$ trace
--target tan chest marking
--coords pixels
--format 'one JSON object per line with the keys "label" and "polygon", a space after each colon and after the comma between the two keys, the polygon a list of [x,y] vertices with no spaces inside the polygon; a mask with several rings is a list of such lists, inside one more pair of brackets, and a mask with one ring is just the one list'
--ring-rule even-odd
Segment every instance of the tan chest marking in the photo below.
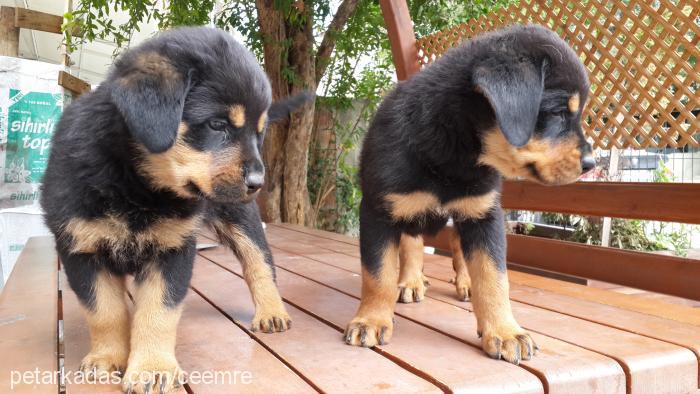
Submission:
{"label": "tan chest marking", "polygon": [[419,215],[431,212],[440,207],[440,203],[436,196],[429,192],[418,191],[404,194],[394,193],[387,194],[385,198],[389,204],[392,217],[395,220],[409,220]]}
{"label": "tan chest marking", "polygon": [[498,194],[495,190],[483,195],[475,196],[467,196],[447,202],[446,204],[442,204],[434,194],[428,192],[420,191],[405,194],[393,193],[386,195],[385,199],[389,203],[391,215],[394,220],[410,220],[420,215],[431,214],[435,214],[445,216],[451,215],[457,218],[483,218],[498,200]]}
{"label": "tan chest marking", "polygon": [[499,193],[495,190],[482,195],[476,196],[468,196],[453,200],[450,201],[443,206],[454,218],[471,218],[471,219],[484,217],[498,201]]}
{"label": "tan chest marking", "polygon": [[153,245],[163,249],[172,249],[181,247],[186,239],[199,227],[201,219],[198,215],[186,219],[172,218],[159,219],[149,227],[139,232],[131,232],[123,219],[113,216],[107,216],[102,218],[88,220],[79,218],[72,218],[65,227],[66,232],[70,235],[73,241],[71,252],[76,253],[96,253],[99,247],[103,246],[117,253],[126,249],[132,249],[143,250],[146,246]]}

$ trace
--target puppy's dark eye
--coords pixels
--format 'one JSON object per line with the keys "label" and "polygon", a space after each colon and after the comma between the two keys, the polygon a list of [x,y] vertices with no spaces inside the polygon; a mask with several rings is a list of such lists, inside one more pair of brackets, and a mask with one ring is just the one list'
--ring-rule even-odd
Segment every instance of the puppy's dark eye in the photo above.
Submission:
{"label": "puppy's dark eye", "polygon": [[218,119],[211,119],[209,122],[209,127],[214,130],[221,131],[225,130],[228,125],[228,123],[222,120]]}

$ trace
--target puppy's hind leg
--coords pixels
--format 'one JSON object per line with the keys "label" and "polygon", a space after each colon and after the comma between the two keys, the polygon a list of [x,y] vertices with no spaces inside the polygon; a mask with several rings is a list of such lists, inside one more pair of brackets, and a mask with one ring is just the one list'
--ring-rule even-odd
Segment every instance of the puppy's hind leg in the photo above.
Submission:
{"label": "puppy's hind leg", "polygon": [[266,241],[257,206],[253,202],[244,205],[234,206],[212,206],[211,211],[212,217],[210,221],[221,242],[229,246],[234,252],[242,265],[244,277],[249,288],[255,307],[255,315],[252,322],[251,330],[269,333],[285,331],[291,327],[291,321],[275,283],[275,274],[272,256]]}
{"label": "puppy's hind leg", "polygon": [[93,256],[83,254],[79,255],[62,255],[61,260],[71,286],[83,305],[89,329],[91,342],[91,350],[82,360],[80,369],[88,378],[97,380],[115,371],[123,372],[126,368],[129,354],[130,324],[126,298],[124,277],[109,272],[103,268],[99,268]]}
{"label": "puppy's hind leg", "polygon": [[429,282],[423,273],[423,241],[422,236],[412,236],[405,233],[401,235],[399,247],[400,272],[399,275],[399,301],[403,303],[419,302],[423,300]]}
{"label": "puppy's hind leg", "polygon": [[382,345],[388,343],[393,333],[393,316],[398,294],[398,246],[400,233],[388,223],[378,219],[379,215],[369,210],[364,201],[361,205],[360,222],[360,238],[362,269],[362,286],[360,306],[355,316],[348,325],[345,331],[344,338],[347,344],[359,346],[370,347],[377,344]]}
{"label": "puppy's hind leg", "polygon": [[509,286],[505,258],[506,239],[502,212],[499,207],[493,207],[485,218],[464,221],[456,223],[461,239],[461,245],[467,260],[467,265],[472,282],[472,303],[477,320],[477,330],[482,339],[482,348],[491,358],[502,359],[517,365],[522,360],[529,360],[534,354],[537,348],[530,335],[518,325],[513,315],[509,298]]}
{"label": "puppy's hind leg", "polygon": [[468,271],[467,265],[464,254],[461,247],[461,243],[459,235],[456,230],[450,233],[450,247],[452,255],[453,266],[455,273],[455,277],[453,280],[456,290],[458,299],[462,301],[468,301],[471,296],[471,280]]}

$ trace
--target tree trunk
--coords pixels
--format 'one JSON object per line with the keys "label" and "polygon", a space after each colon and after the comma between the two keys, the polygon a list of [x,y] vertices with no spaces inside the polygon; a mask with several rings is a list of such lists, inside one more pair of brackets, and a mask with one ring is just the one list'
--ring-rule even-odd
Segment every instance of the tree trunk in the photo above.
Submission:
{"label": "tree trunk", "polygon": [[[335,45],[336,36],[342,29],[358,5],[359,0],[343,0],[328,30],[323,37],[318,56],[314,57],[313,14],[313,5],[301,0],[296,0],[293,6],[299,17],[287,19],[275,6],[276,0],[255,0],[261,34],[263,38],[264,68],[271,82],[273,98],[277,99],[307,91],[314,92],[326,66]],[[311,219],[309,213],[311,207],[307,185],[308,155],[314,116],[314,102],[309,102],[293,114],[289,121],[277,123],[269,128],[263,147],[263,152],[266,169],[266,183],[258,200],[260,207],[262,219],[267,222],[286,222],[305,225]],[[294,70],[294,78],[291,82],[283,77],[283,70],[288,68]]]}
{"label": "tree trunk", "polygon": [[[304,107],[294,113],[291,119],[288,135],[284,150],[285,154],[283,208],[283,221],[291,223],[304,225],[310,205],[307,183],[308,153],[313,124],[314,108],[314,103],[307,103]],[[313,23],[312,6],[307,4],[301,4],[300,11],[303,15],[305,23],[293,25],[289,30],[289,36],[292,40],[292,44],[289,54],[289,61],[295,72],[296,78],[292,81],[291,94],[297,94],[307,90],[314,92],[316,88],[313,49]]]}
{"label": "tree trunk", "polygon": [[[258,199],[262,220],[266,222],[280,222],[282,218],[281,209],[284,167],[284,148],[288,133],[289,121],[280,121],[269,128],[263,146],[263,158],[266,170],[266,182]],[[256,5],[261,33],[263,37],[264,63],[264,68],[271,82],[273,99],[277,100],[289,96],[289,88],[281,73],[286,64],[283,64],[283,53],[284,49],[281,43],[285,42],[287,35],[284,17],[275,7],[273,0],[256,0]]]}

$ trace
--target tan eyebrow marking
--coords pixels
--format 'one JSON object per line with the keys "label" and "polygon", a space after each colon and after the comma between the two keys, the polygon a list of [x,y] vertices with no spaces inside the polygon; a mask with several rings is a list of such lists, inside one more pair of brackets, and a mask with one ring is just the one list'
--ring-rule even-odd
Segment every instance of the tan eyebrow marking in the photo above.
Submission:
{"label": "tan eyebrow marking", "polygon": [[258,121],[257,129],[258,133],[262,133],[266,124],[268,116],[267,115],[267,111],[264,111],[261,115]]}
{"label": "tan eyebrow marking", "polygon": [[580,103],[580,98],[579,93],[575,93],[575,94],[571,96],[568,102],[568,108],[570,112],[574,113],[578,112]]}
{"label": "tan eyebrow marking", "polygon": [[240,128],[244,126],[246,120],[245,117],[245,108],[239,104],[231,106],[229,113],[229,118],[234,127]]}

